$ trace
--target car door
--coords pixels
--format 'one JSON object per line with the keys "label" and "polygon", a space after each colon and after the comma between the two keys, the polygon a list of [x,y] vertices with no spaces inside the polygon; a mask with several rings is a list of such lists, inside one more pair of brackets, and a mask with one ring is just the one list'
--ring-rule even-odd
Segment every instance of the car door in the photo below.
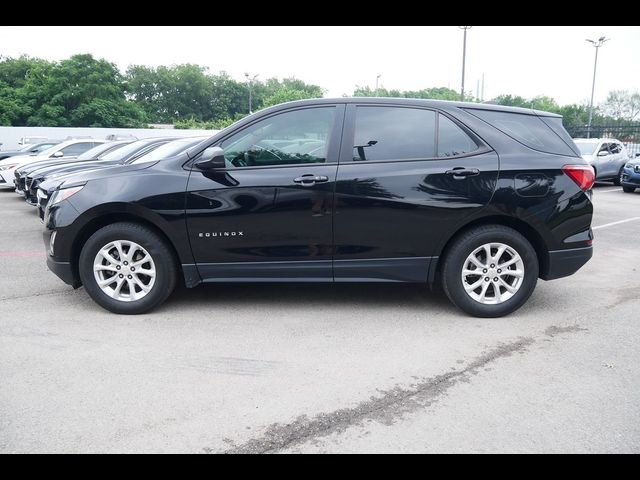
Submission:
{"label": "car door", "polygon": [[204,281],[279,281],[295,280],[332,281],[333,201],[344,109],[344,104],[324,105],[291,109],[266,116],[228,135],[217,144],[225,151],[226,169],[204,172],[193,168],[188,184],[186,206],[188,231],[197,268]]}
{"label": "car door", "polygon": [[484,207],[490,200],[495,189],[498,175],[498,156],[465,127],[443,113],[431,109],[386,105],[349,105],[336,187],[334,276],[336,281],[394,281],[423,282],[427,280],[430,267],[438,253],[438,246],[463,220]]}

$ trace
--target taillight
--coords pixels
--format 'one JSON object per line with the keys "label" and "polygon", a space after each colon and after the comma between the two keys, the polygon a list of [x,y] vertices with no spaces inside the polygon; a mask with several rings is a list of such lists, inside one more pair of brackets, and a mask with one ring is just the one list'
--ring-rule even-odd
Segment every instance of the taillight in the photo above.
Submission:
{"label": "taillight", "polygon": [[596,179],[594,170],[591,166],[583,165],[567,165],[562,168],[563,172],[567,175],[578,185],[580,189],[586,192],[592,188]]}

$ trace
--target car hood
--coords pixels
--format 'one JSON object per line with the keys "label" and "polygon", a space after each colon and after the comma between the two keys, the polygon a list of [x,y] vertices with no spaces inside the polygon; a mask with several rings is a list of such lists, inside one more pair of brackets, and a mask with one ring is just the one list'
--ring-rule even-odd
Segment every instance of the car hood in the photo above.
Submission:
{"label": "car hood", "polygon": [[50,160],[40,161],[32,163],[20,167],[16,170],[21,174],[25,175],[24,174],[28,175],[38,170],[49,168],[54,168],[63,167],[69,164],[80,163],[84,161],[79,161],[72,159],[65,160]]}
{"label": "car hood", "polygon": [[34,168],[36,169],[25,168],[19,169],[34,177],[48,177],[75,171],[88,170],[96,168],[101,168],[119,164],[116,162],[102,162],[98,160],[94,160],[92,161],[88,161],[66,162],[62,164],[53,164],[46,166]]}
{"label": "car hood", "polygon": [[62,177],[57,178],[56,180],[63,180],[64,185],[69,185],[77,183],[84,183],[98,180],[109,177],[130,174],[134,172],[145,170],[157,164],[159,162],[146,163],[125,165],[118,165],[105,168],[93,168],[91,170],[71,173]]}
{"label": "car hood", "polygon": [[588,162],[591,163],[595,160],[596,156],[592,155],[582,155],[582,158]]}
{"label": "car hood", "polygon": [[43,159],[36,156],[24,155],[17,155],[1,160],[0,161],[0,166],[11,164],[16,164],[22,165],[35,162],[42,160]]}

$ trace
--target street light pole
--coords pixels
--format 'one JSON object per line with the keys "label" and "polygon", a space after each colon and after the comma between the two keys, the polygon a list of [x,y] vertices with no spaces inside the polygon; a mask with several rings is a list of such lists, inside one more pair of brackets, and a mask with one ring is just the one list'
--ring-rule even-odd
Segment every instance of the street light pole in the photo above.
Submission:
{"label": "street light pole", "polygon": [[377,97],[378,95],[379,83],[379,79],[380,79],[382,75],[380,74],[378,74],[376,78],[375,96]]}
{"label": "street light pole", "polygon": [[460,101],[464,101],[465,76],[466,58],[466,50],[467,30],[471,29],[471,26],[460,26],[458,27],[464,31],[463,41],[463,45],[462,68],[462,73],[461,90]]}
{"label": "street light pole", "polygon": [[252,114],[252,85],[256,78],[257,78],[259,74],[257,74],[252,77],[250,77],[249,73],[245,73],[245,76],[247,80],[248,89],[249,93],[249,114]]}
{"label": "street light pole", "polygon": [[597,69],[598,53],[599,49],[605,42],[609,40],[603,36],[596,41],[588,39],[585,40],[593,45],[595,48],[595,56],[593,76],[591,96],[590,102],[589,113],[588,125],[587,130],[587,138],[591,138],[591,134],[593,114],[594,95],[595,89],[596,75]]}

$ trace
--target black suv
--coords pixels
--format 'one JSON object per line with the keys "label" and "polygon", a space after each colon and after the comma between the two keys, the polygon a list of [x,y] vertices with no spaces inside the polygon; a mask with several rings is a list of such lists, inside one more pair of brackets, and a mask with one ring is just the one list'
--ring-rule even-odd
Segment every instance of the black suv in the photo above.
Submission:
{"label": "black suv", "polygon": [[83,286],[96,303],[113,312],[127,314],[144,313],[166,301],[179,279],[189,287],[212,282],[409,282],[431,284],[439,280],[453,303],[469,314],[484,317],[503,316],[521,307],[531,295],[538,279],[550,280],[573,274],[592,257],[592,205],[590,194],[595,174],[562,126],[562,118],[549,113],[490,105],[406,99],[343,98],[300,101],[272,107],[246,118],[179,155],[155,161],[74,175],[55,192],[47,207],[45,241],[49,252],[48,265],[61,279],[75,287]]}

